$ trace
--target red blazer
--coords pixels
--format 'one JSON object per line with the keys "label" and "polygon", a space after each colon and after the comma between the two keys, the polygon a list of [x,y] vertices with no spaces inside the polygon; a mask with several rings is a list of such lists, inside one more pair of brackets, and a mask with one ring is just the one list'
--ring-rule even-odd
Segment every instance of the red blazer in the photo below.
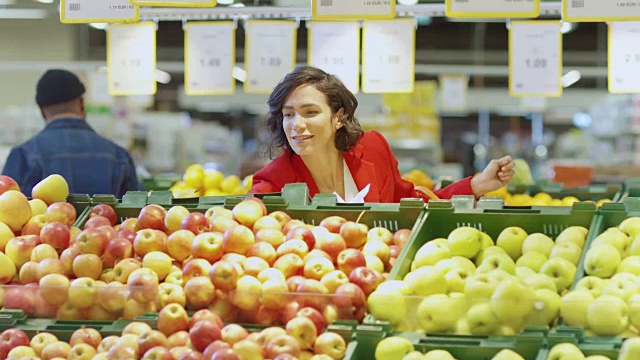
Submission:
{"label": "red blazer", "polygon": [[[370,189],[365,198],[365,202],[392,203],[399,203],[401,198],[423,198],[426,202],[430,199],[429,195],[415,189],[413,183],[402,179],[398,167],[398,163],[387,142],[381,134],[375,131],[368,131],[363,134],[357,144],[343,155],[359,191],[370,183]],[[256,173],[253,178],[253,183],[250,193],[260,193],[281,192],[285,184],[292,183],[306,183],[311,197],[315,196],[319,191],[311,174],[299,155],[284,151],[282,154]],[[434,192],[437,197],[443,199],[448,199],[455,195],[473,195],[469,177]]]}

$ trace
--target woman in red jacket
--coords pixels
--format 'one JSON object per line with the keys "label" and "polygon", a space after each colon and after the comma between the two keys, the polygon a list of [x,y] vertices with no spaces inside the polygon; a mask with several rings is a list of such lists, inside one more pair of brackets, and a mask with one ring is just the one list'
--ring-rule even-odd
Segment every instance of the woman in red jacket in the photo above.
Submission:
{"label": "woman in red jacket", "polygon": [[432,192],[424,188],[415,188],[413,184],[401,178],[397,161],[383,136],[375,131],[364,132],[354,115],[358,104],[355,97],[338,78],[314,67],[300,67],[285,76],[272,92],[268,101],[269,111],[265,124],[271,135],[270,155],[281,149],[283,153],[254,175],[250,193],[280,192],[286,183],[307,183],[311,197],[318,193],[335,194],[346,201],[369,202],[399,202],[401,198],[420,197],[424,199],[449,198],[454,195],[472,195],[479,197],[509,183],[514,175],[514,163],[511,157],[507,156],[498,160],[492,160],[480,175],[461,180],[441,190]]}

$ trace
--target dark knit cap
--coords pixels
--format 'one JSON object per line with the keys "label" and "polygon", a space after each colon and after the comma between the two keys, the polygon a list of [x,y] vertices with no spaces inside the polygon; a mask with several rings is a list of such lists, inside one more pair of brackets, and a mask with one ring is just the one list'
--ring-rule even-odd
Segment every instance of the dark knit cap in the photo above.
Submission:
{"label": "dark knit cap", "polygon": [[69,71],[57,69],[53,69],[47,71],[40,79],[38,82],[36,92],[36,101],[39,106],[46,106],[60,103],[72,100],[81,96],[85,93],[85,87],[77,76]]}

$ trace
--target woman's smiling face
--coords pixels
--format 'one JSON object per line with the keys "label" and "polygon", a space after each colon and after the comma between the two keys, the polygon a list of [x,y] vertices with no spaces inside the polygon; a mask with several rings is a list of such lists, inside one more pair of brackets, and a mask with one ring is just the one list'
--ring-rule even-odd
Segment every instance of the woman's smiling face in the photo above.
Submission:
{"label": "woman's smiling face", "polygon": [[335,144],[336,131],[341,125],[338,120],[341,114],[333,114],[328,104],[326,95],[310,85],[302,85],[293,91],[286,100],[282,108],[283,120],[283,126],[290,148],[301,157],[313,154],[329,154],[337,150]]}

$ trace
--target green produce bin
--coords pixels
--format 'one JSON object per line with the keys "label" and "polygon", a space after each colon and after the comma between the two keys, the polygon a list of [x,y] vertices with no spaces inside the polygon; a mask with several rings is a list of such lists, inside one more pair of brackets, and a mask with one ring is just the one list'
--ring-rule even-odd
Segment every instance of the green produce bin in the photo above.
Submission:
{"label": "green produce bin", "polygon": [[161,176],[146,178],[141,179],[142,184],[146,189],[150,191],[163,190],[169,190],[176,182],[181,181],[181,177],[177,175],[171,176]]}
{"label": "green produce bin", "polygon": [[615,201],[620,202],[621,202],[625,199],[631,197],[640,197],[640,179],[632,179],[625,182],[623,187],[623,191],[621,192],[620,197]]}
{"label": "green produce bin", "polygon": [[614,360],[618,359],[617,358],[624,339],[618,338],[590,338],[585,335],[583,329],[573,328],[569,328],[564,330],[554,332],[547,335],[547,344],[540,351],[536,360],[547,360],[551,348],[555,345],[562,343],[573,343],[580,349],[585,356],[598,355],[602,355]]}
{"label": "green produce bin", "polygon": [[609,199],[614,202],[619,200],[623,193],[623,184],[594,184],[589,186],[574,188],[566,188],[561,184],[540,184],[528,186],[518,185],[509,185],[508,190],[510,194],[526,194],[532,196],[542,192],[549,194],[554,199],[561,199],[568,196],[572,196],[577,198],[582,201],[592,201],[596,202],[603,199]]}

